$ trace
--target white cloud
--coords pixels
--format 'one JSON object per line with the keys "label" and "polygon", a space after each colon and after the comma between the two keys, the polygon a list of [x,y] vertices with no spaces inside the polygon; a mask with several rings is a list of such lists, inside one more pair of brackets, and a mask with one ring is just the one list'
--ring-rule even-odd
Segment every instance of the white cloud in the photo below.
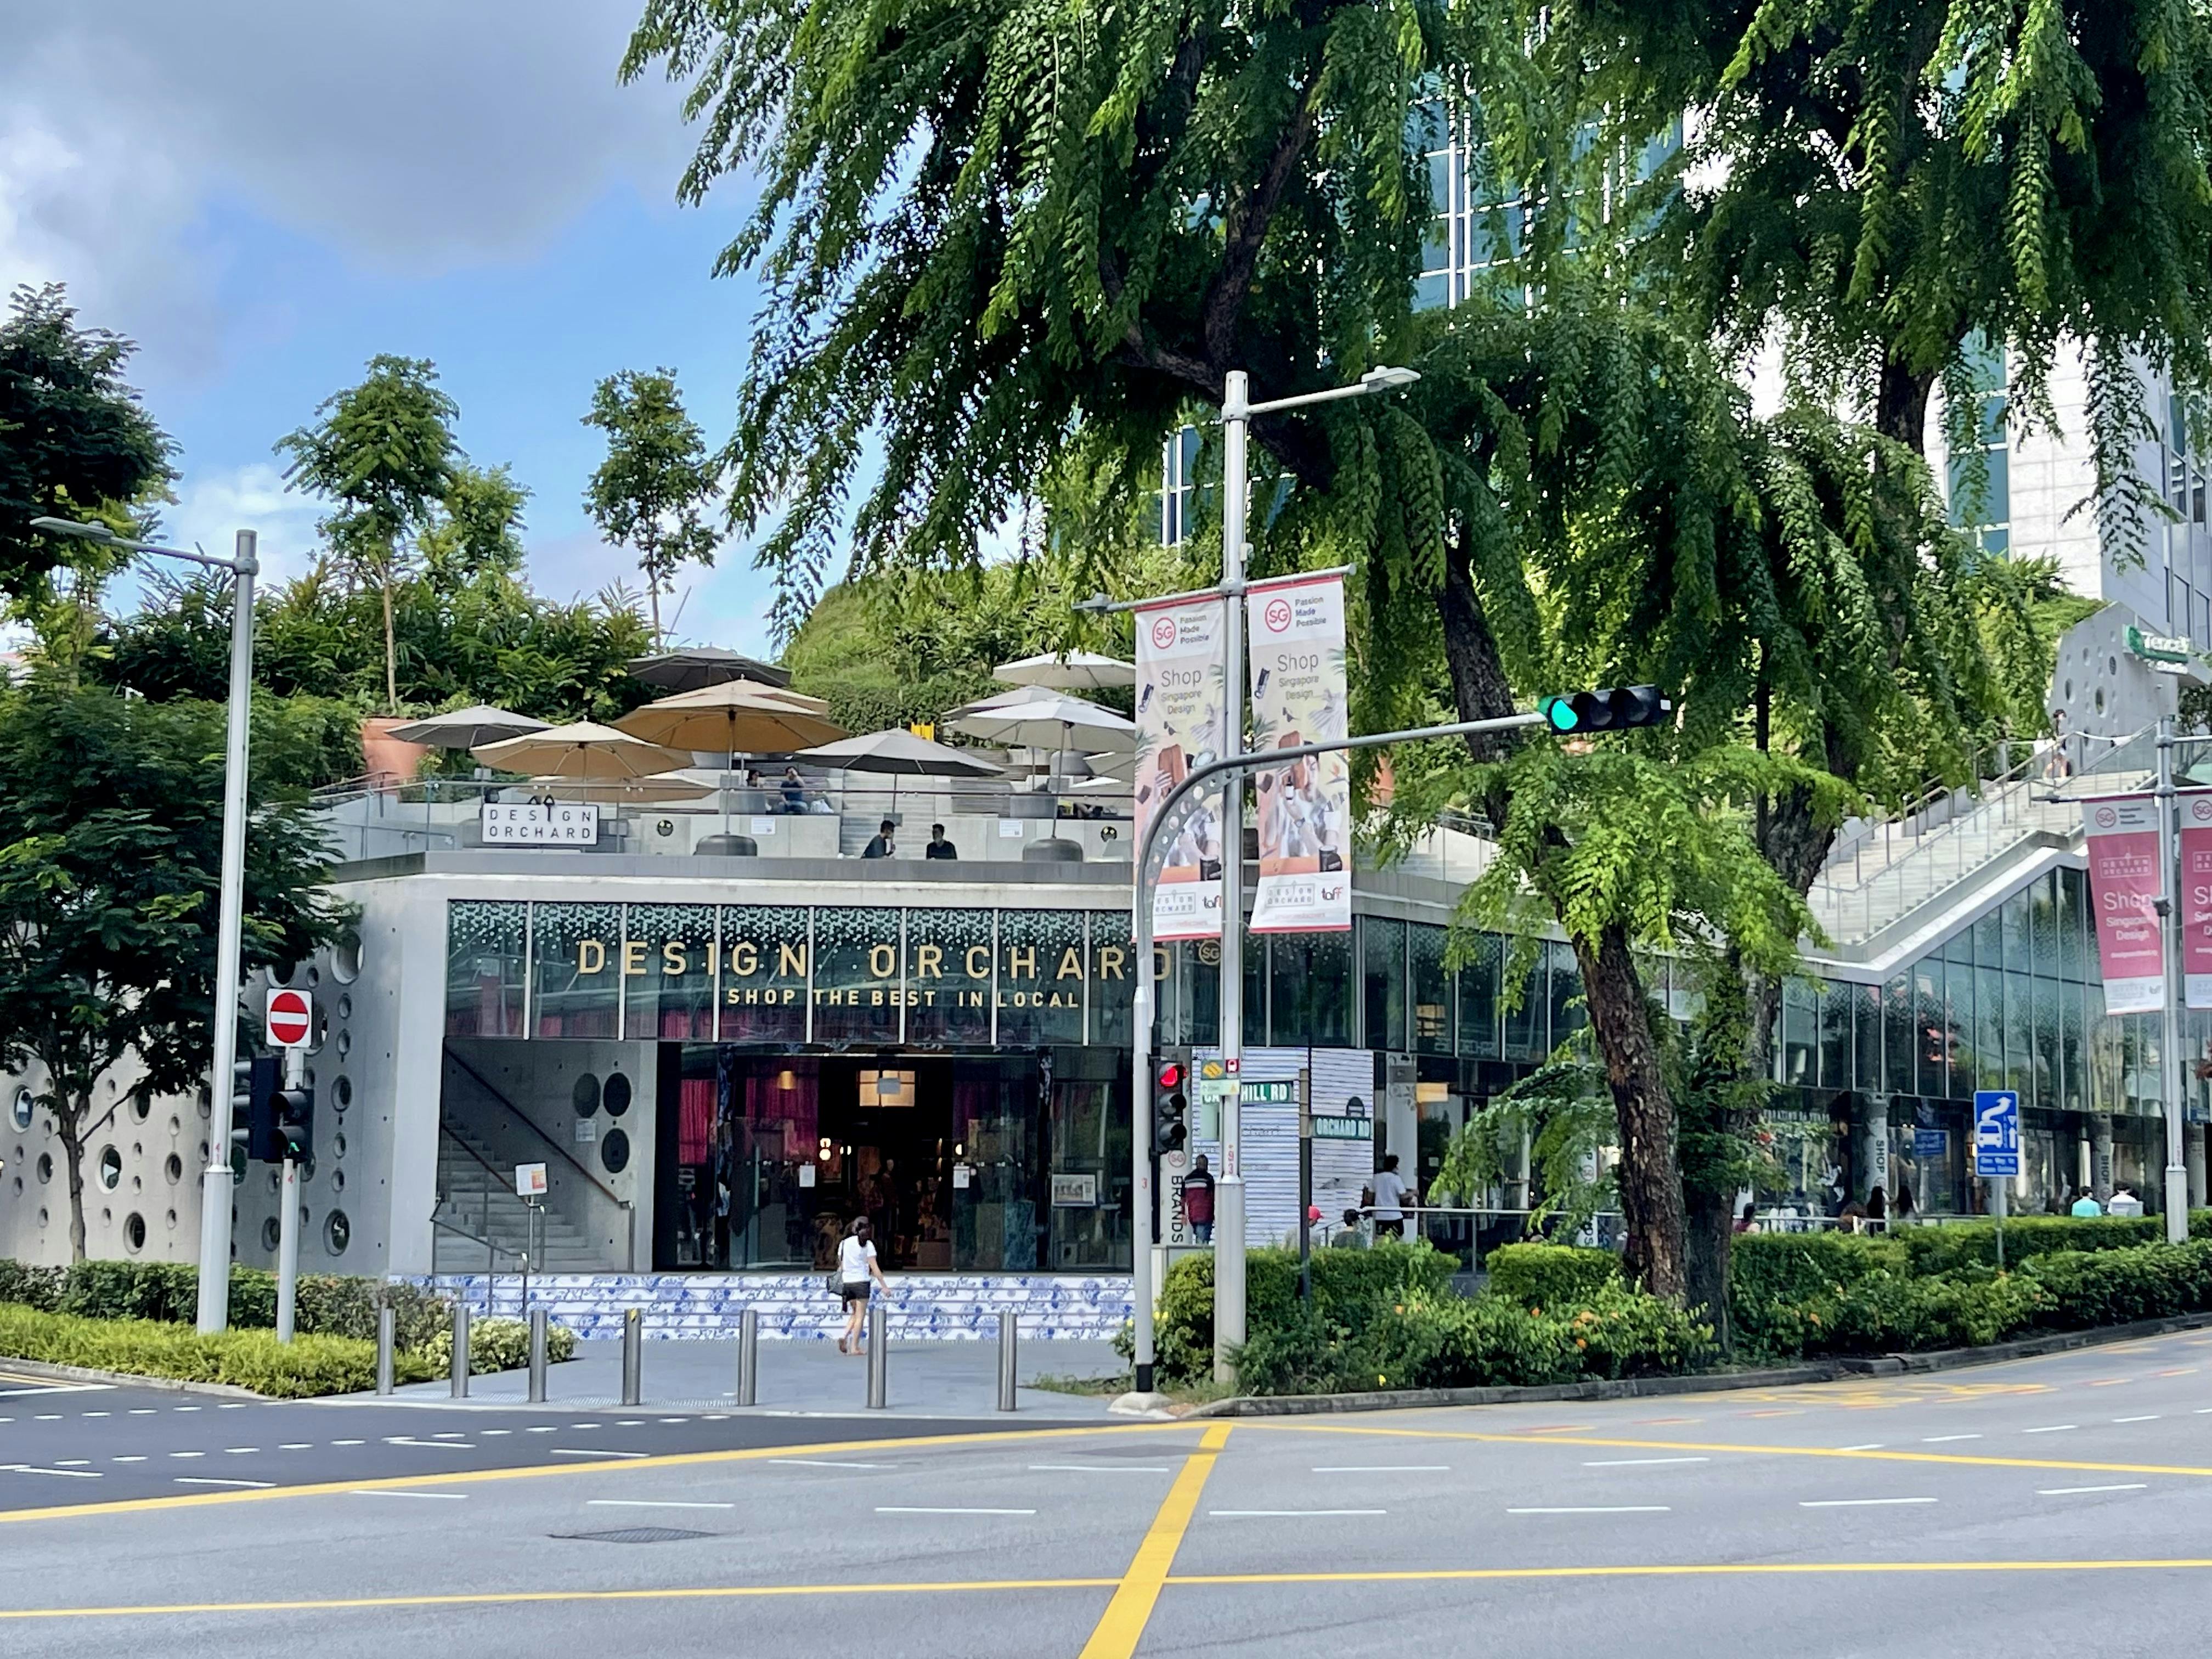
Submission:
{"label": "white cloud", "polygon": [[288,490],[280,470],[270,463],[254,463],[232,469],[190,474],[179,489],[177,505],[162,512],[162,538],[181,547],[197,547],[211,553],[231,554],[238,530],[251,529],[257,532],[257,554],[264,585],[281,582],[302,574],[311,562],[319,541],[314,525],[323,505],[313,498]]}
{"label": "white cloud", "polygon": [[626,88],[615,77],[635,8],[604,0],[380,0],[370,6],[279,0],[0,0],[0,268],[7,280],[66,280],[88,313],[149,340],[197,336],[209,362],[218,349],[216,295],[230,254],[206,234],[210,208],[233,201],[371,270],[428,276],[460,266],[528,257],[609,185],[625,181],[667,200],[692,139],[677,114],[677,94],[657,77]]}

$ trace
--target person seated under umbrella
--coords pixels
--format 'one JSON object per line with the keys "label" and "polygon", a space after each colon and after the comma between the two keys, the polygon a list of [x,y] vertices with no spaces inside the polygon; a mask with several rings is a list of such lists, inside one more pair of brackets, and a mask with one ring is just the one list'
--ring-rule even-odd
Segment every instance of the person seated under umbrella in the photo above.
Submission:
{"label": "person seated under umbrella", "polygon": [[861,855],[865,859],[884,859],[896,856],[895,840],[895,822],[888,817],[881,821],[878,834],[868,842]]}

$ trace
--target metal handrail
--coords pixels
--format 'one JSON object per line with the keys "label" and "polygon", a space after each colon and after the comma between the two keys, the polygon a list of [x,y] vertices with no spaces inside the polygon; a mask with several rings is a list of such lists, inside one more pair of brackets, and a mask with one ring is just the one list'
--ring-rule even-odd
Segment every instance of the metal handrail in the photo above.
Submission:
{"label": "metal handrail", "polygon": [[591,1185],[626,1212],[635,1206],[609,1188],[509,1100],[459,1053],[449,1048],[446,1056],[463,1069],[499,1105]]}

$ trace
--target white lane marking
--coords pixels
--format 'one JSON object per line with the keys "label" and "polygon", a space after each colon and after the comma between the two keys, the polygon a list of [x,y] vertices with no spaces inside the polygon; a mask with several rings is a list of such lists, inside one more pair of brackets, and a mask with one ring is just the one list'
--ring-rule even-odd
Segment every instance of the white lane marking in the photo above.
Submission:
{"label": "white lane marking", "polygon": [[1847,1452],[1863,1451],[1883,1449],[1885,1443],[1866,1443],[1859,1444],[1837,1449]]}
{"label": "white lane marking", "polygon": [[57,1468],[82,1468],[91,1461],[88,1459],[58,1459],[53,1461]]}
{"label": "white lane marking", "polygon": [[205,1455],[204,1452],[194,1450],[171,1452],[168,1455],[173,1458],[197,1458]]}
{"label": "white lane marking", "polygon": [[445,1431],[434,1434],[431,1438],[441,1440],[457,1440],[467,1438],[466,1431]]}
{"label": "white lane marking", "polygon": [[156,1408],[129,1408],[129,1414],[135,1415],[147,1415],[156,1414]]}
{"label": "white lane marking", "polygon": [[729,1420],[729,1413],[709,1413],[705,1415],[702,1420],[717,1422]]}
{"label": "white lane marking", "polygon": [[1671,1512],[1668,1506],[1644,1505],[1622,1505],[1619,1506],[1550,1506],[1509,1508],[1506,1512],[1512,1515],[1566,1515]]}
{"label": "white lane marking", "polygon": [[1382,1465],[1378,1466],[1316,1466],[1311,1472],[1317,1474],[1406,1472],[1449,1472],[1449,1466],[1437,1465]]}
{"label": "white lane marking", "polygon": [[476,1449],[471,1443],[441,1440],[415,1439],[405,1437],[388,1437],[384,1443],[393,1447],[447,1450]]}
{"label": "white lane marking", "polygon": [[335,1446],[357,1446],[365,1443],[364,1440],[357,1439],[336,1439],[330,1443]]}
{"label": "white lane marking", "polygon": [[622,1460],[646,1457],[645,1453],[592,1449],[550,1449],[550,1455]]}
{"label": "white lane marking", "polygon": [[1037,1511],[1032,1508],[995,1508],[938,1506],[877,1506],[876,1512],[881,1514],[1023,1516],[1034,1516]]}
{"label": "white lane marking", "polygon": [[82,1414],[87,1418],[106,1418],[111,1416],[112,1413],[106,1411],[100,1411],[96,1412],[88,1412]]}
{"label": "white lane marking", "polygon": [[258,1453],[261,1449],[256,1447],[235,1447],[226,1449],[226,1455],[246,1455]]}
{"label": "white lane marking", "polygon": [[887,1467],[875,1463],[793,1458],[778,1458],[763,1460],[770,1463],[791,1466],[821,1467],[856,1469],[878,1469]]}
{"label": "white lane marking", "polygon": [[2159,1420],[2160,1414],[2145,1414],[2133,1416],[2116,1417],[2111,1420],[2116,1424],[2125,1424]]}
{"label": "white lane marking", "polygon": [[586,1421],[573,1423],[568,1426],[573,1431],[594,1431],[605,1425],[599,1423]]}
{"label": "white lane marking", "polygon": [[1942,1443],[1980,1439],[1984,1437],[1978,1433],[1956,1434],[1923,1437],[1922,1443]]}
{"label": "white lane marking", "polygon": [[148,1461],[146,1455],[118,1455],[111,1460],[119,1463],[135,1463]]}
{"label": "white lane marking", "polygon": [[2080,1425],[2070,1424],[2030,1428],[2021,1431],[2026,1434],[2039,1434],[2075,1430]]}
{"label": "white lane marking", "polygon": [[217,1410],[245,1409],[246,1402],[234,1402],[218,1406]]}
{"label": "white lane marking", "polygon": [[1389,1511],[1380,1509],[1232,1510],[1216,1510],[1207,1511],[1211,1516],[1227,1518],[1366,1516],[1385,1516]]}
{"label": "white lane marking", "polygon": [[2038,1495],[2049,1496],[2081,1494],[2143,1490],[2147,1489],[2147,1483],[2123,1483],[2117,1484],[2049,1489],[2039,1489]]}
{"label": "white lane marking", "polygon": [[59,1413],[41,1413],[34,1416],[33,1421],[48,1421],[61,1420],[63,1414]]}
{"label": "white lane marking", "polygon": [[533,1433],[550,1433],[557,1431],[557,1425],[534,1425],[526,1428],[525,1431]]}
{"label": "white lane marking", "polygon": [[1583,1466],[1591,1468],[1655,1466],[1705,1463],[1711,1460],[1705,1456],[1669,1457],[1585,1461]]}
{"label": "white lane marking", "polygon": [[312,1449],[313,1443],[283,1443],[279,1445],[278,1449],[287,1450]]}
{"label": "white lane marking", "polygon": [[616,1507],[639,1507],[659,1509],[714,1510],[726,1510],[735,1509],[734,1502],[684,1501],[675,1500],[623,1500],[595,1499],[587,1501],[587,1506]]}
{"label": "white lane marking", "polygon": [[616,1426],[643,1426],[643,1419],[620,1419],[617,1421]]}
{"label": "white lane marking", "polygon": [[394,1489],[354,1489],[347,1495],[433,1499],[450,1501],[464,1501],[469,1494],[411,1491]]}
{"label": "white lane marking", "polygon": [[1067,1472],[1120,1474],[1127,1473],[1163,1474],[1174,1472],[1167,1466],[1090,1465],[1031,1465],[1027,1467],[1030,1472]]}
{"label": "white lane marking", "polygon": [[81,1469],[68,1469],[48,1468],[21,1463],[0,1464],[0,1472],[6,1472],[46,1475],[67,1478],[103,1478],[101,1472]]}
{"label": "white lane marking", "polygon": [[1814,1508],[1933,1504],[1940,1500],[1932,1497],[1895,1498],[1801,1501],[1800,1507]]}
{"label": "white lane marking", "polygon": [[174,1477],[173,1483],[235,1488],[266,1489],[273,1487],[276,1483],[262,1480],[206,1477]]}
{"label": "white lane marking", "polygon": [[204,1409],[198,1406],[181,1406],[171,1408],[175,1412],[183,1413],[195,1413]]}
{"label": "white lane marking", "polygon": [[682,1417],[663,1417],[656,1420],[662,1424],[680,1424],[686,1420]]}
{"label": "white lane marking", "polygon": [[481,1437],[489,1437],[507,1436],[512,1434],[513,1431],[506,1429],[485,1429],[476,1431]]}

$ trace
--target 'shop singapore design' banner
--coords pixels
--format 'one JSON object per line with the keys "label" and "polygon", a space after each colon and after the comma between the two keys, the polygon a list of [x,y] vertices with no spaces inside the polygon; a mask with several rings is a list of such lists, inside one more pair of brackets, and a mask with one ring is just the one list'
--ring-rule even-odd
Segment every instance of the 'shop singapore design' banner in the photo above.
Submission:
{"label": "'shop singapore design' banner", "polygon": [[2212,794],[2196,793],[2183,795],[2179,844],[2183,894],[2183,965],[2185,1005],[2191,1009],[2212,1008]]}
{"label": "'shop singapore design' banner", "polygon": [[[1339,930],[1351,927],[1349,757],[1341,750],[1255,769],[1252,789],[1257,811],[1259,871],[1250,926],[1254,933]],[[1291,578],[1251,586],[1247,596],[1254,750],[1257,752],[1341,740],[1347,732],[1344,599],[1340,575]]]}
{"label": "'shop singapore design' banner", "polygon": [[[1139,847],[1150,821],[1166,797],[1192,771],[1226,753],[1226,620],[1223,601],[1212,598],[1165,602],[1135,612],[1138,744],[1135,780],[1135,819]],[[1162,875],[1153,890],[1153,934],[1157,940],[1218,939],[1222,929],[1223,825],[1221,790],[1218,783],[1198,792],[1197,803],[1167,843]]]}
{"label": "'shop singapore design' banner", "polygon": [[2082,811],[2106,1013],[2155,1012],[2163,1005],[2164,979],[2160,929],[2154,902],[2161,891],[2155,800],[2147,796],[2085,802]]}

